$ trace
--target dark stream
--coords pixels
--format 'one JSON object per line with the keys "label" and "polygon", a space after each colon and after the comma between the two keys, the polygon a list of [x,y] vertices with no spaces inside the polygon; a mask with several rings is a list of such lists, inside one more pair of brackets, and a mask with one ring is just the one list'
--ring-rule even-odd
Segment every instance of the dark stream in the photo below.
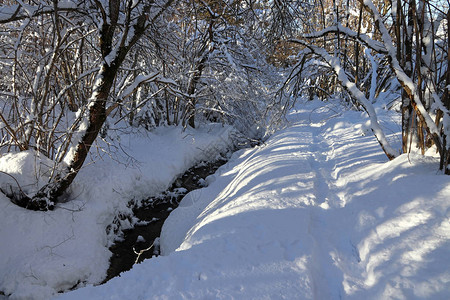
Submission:
{"label": "dark stream", "polygon": [[134,216],[140,220],[134,228],[123,231],[123,239],[115,243],[110,249],[113,254],[110,260],[110,264],[105,282],[125,271],[130,270],[135,263],[139,263],[144,260],[160,254],[159,245],[159,238],[163,224],[166,219],[172,210],[176,208],[184,195],[193,190],[204,187],[204,179],[215,172],[215,171],[228,160],[224,158],[213,162],[207,163],[202,163],[197,166],[190,169],[177,179],[170,189],[159,196],[146,199],[142,201],[142,206],[133,208]]}

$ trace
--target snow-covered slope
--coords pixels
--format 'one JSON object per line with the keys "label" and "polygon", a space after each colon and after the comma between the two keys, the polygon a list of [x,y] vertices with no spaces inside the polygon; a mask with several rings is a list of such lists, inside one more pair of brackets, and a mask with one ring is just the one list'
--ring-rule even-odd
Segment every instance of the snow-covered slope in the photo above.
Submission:
{"label": "snow-covered slope", "polygon": [[[169,187],[176,177],[201,160],[211,160],[231,146],[229,136],[232,130],[219,124],[212,124],[195,130],[172,127],[160,128],[151,133],[138,135],[122,136],[121,150],[100,156],[94,154],[73,183],[69,201],[58,205],[54,211],[44,212],[28,211],[13,204],[0,192],[0,291],[14,299],[47,299],[80,283],[100,283],[106,275],[111,253],[108,249],[115,237],[113,230],[105,230],[119,213],[126,214],[131,212],[127,204],[132,198],[137,200],[156,195]],[[0,156],[0,171],[4,171],[16,178],[24,190],[31,195],[44,183],[41,177],[51,165],[50,161],[37,157],[30,151]],[[0,185],[9,182],[15,187],[13,178],[0,173]],[[121,220],[122,229],[130,226],[129,219]]]}
{"label": "snow-covered slope", "polygon": [[[102,286],[84,288],[62,295],[59,299],[450,299],[450,177],[437,173],[438,158],[413,155],[403,155],[389,163],[372,135],[368,133],[363,116],[355,111],[337,115],[331,106],[320,108],[314,103],[303,103],[291,115],[292,125],[276,134],[262,146],[236,153],[228,164],[220,168],[217,174],[208,178],[209,187],[189,193],[165,223],[161,240],[164,256],[145,261]],[[388,117],[381,126],[392,126]]]}

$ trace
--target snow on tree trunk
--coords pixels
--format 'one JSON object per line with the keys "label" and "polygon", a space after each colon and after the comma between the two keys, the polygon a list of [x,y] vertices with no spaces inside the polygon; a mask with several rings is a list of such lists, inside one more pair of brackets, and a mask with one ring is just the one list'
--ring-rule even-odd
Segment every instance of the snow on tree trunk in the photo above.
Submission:
{"label": "snow on tree trunk", "polygon": [[440,169],[444,170],[445,174],[450,175],[450,133],[450,73],[449,69],[450,63],[450,8],[447,12],[447,59],[446,82],[446,87],[444,92],[443,103],[447,111],[443,113],[443,142],[444,152],[441,156]]}
{"label": "snow on tree trunk", "polygon": [[338,57],[331,56],[325,49],[311,45],[301,40],[290,40],[293,42],[299,43],[309,48],[314,53],[323,58],[330,66],[338,77],[338,79],[343,87],[349,91],[349,92],[364,109],[367,113],[369,117],[371,129],[384,152],[390,161],[397,156],[397,152],[392,148],[378,122],[378,119],[374,108],[370,101],[365,96],[348,77],[343,68]]}
{"label": "snow on tree trunk", "polygon": [[[445,168],[445,173],[450,173],[447,169],[449,159],[448,158],[449,144],[448,137],[450,133],[449,118],[449,113],[448,99],[444,98],[440,99],[435,92],[432,95],[434,102],[432,107],[427,109],[422,101],[420,90],[422,88],[421,81],[415,82],[413,77],[408,75],[405,68],[401,67],[397,57],[397,50],[395,46],[380,14],[371,0],[360,0],[371,13],[378,29],[381,34],[381,38],[383,43],[386,48],[391,67],[404,90],[410,98],[412,107],[418,118],[418,120],[431,137],[439,152],[441,157],[441,162],[440,166],[441,170]],[[442,111],[442,127],[439,126],[440,120],[433,121],[431,115],[431,109],[437,109]],[[416,43],[422,43],[418,39]],[[418,35],[416,39],[421,38]],[[411,0],[411,3],[415,2]],[[447,66],[448,69],[448,61]]]}
{"label": "snow on tree trunk", "polygon": [[73,181],[83,165],[91,147],[98,135],[106,119],[106,101],[114,81],[115,75],[117,72],[117,66],[104,66],[101,69],[97,79],[98,84],[93,93],[91,101],[88,107],[87,115],[80,127],[78,135],[82,137],[69,154],[72,156],[69,165],[65,171],[58,175],[55,181],[48,184],[41,188],[28,202],[24,207],[35,210],[40,210],[53,209],[54,204],[57,203],[58,199],[67,189]]}
{"label": "snow on tree trunk", "polygon": [[[117,29],[120,11],[120,0],[110,0],[108,6],[103,7],[102,2],[96,2],[97,8],[101,16],[101,25],[99,25],[101,58],[101,65],[87,108],[73,140],[74,145],[68,154],[69,166],[58,173],[52,181],[42,187],[34,196],[30,197],[22,193],[8,195],[17,205],[34,210],[46,210],[53,209],[59,198],[71,184],[84,164],[90,149],[97,137],[107,117],[106,104],[119,69],[133,45],[141,38],[150,23],[160,16],[162,11],[168,7],[172,1],[168,1],[150,21],[148,14],[150,6],[144,5],[144,1],[139,1],[126,7],[128,16],[123,25],[125,29],[118,36]],[[132,18],[131,15],[133,10],[137,11],[139,14]]]}
{"label": "snow on tree trunk", "polygon": [[375,7],[371,0],[362,0],[372,13],[376,24],[381,34],[382,41],[388,52],[389,57],[393,71],[405,90],[414,100],[413,106],[417,112],[421,115],[429,129],[431,134],[439,135],[439,131],[436,125],[427,111],[420,101],[416,101],[419,97],[416,86],[411,78],[406,74],[404,70],[400,65],[396,55],[396,48],[394,45],[388,30],[385,26],[379,12]]}

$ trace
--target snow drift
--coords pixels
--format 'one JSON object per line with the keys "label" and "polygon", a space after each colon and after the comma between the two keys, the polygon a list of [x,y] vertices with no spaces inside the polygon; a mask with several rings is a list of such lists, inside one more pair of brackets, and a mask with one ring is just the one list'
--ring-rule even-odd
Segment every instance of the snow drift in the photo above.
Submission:
{"label": "snow drift", "polygon": [[[316,103],[305,103],[290,115],[292,125],[276,134],[260,147],[235,153],[230,162],[219,169],[218,173],[208,178],[209,187],[190,192],[164,224],[161,244],[164,255],[144,262],[102,286],[84,288],[62,295],[59,299],[443,299],[450,298],[450,263],[448,256],[450,245],[450,178],[437,173],[438,158],[413,155],[403,155],[388,163],[374,137],[367,134],[367,126],[358,125],[365,119],[361,113],[351,112],[336,115],[331,106],[319,108]],[[381,120],[381,126],[397,128],[389,116]],[[395,141],[396,135],[392,134],[387,137]]]}
{"label": "snow drift", "polygon": [[[217,123],[194,130],[177,127],[158,128],[153,133],[125,136],[121,137],[121,151],[100,154],[92,153],[91,160],[82,170],[71,187],[71,191],[65,203],[58,204],[54,211],[42,212],[29,211],[13,204],[0,192],[0,291],[14,299],[49,299],[60,291],[65,291],[75,286],[100,283],[106,275],[111,254],[108,249],[117,237],[116,233],[120,226],[123,230],[130,227],[135,220],[128,218],[118,219],[118,215],[129,215],[131,210],[127,203],[132,200],[137,201],[160,193],[167,189],[176,178],[189,168],[203,160],[213,160],[231,146],[230,136],[234,131]],[[0,156],[0,170],[14,176],[24,191],[31,194],[45,184],[43,179],[51,166],[51,162],[29,151]],[[0,183],[17,185],[10,176],[0,174]]]}

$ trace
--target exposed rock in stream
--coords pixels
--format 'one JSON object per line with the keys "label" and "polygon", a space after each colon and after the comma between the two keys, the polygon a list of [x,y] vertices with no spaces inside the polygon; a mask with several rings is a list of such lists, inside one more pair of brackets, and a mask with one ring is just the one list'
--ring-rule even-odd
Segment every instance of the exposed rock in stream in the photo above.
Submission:
{"label": "exposed rock in stream", "polygon": [[160,254],[159,249],[159,238],[163,224],[166,219],[172,210],[176,208],[184,195],[191,191],[205,186],[205,178],[214,173],[222,165],[227,161],[224,157],[213,162],[207,163],[202,163],[190,169],[177,179],[170,189],[158,197],[149,198],[142,201],[142,205],[133,209],[134,216],[139,220],[134,228],[123,231],[123,239],[115,243],[110,249],[113,254],[110,260],[110,264],[105,282],[125,271],[130,270],[135,263],[139,263],[144,260]]}

